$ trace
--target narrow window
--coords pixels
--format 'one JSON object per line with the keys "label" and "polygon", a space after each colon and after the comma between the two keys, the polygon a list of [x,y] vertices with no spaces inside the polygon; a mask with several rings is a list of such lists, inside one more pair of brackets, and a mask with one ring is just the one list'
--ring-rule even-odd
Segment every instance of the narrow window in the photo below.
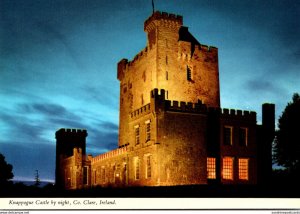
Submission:
{"label": "narrow window", "polygon": [[140,161],[138,157],[136,157],[134,161],[135,163],[135,180],[138,180],[140,177],[140,166],[138,165],[140,165],[139,161]]}
{"label": "narrow window", "polygon": [[223,135],[224,139],[223,138],[224,142],[224,145],[232,145],[232,129],[234,128],[227,126],[225,126],[223,131],[224,131]]}
{"label": "narrow window", "polygon": [[216,158],[207,158],[207,178],[210,179],[216,179]]}
{"label": "narrow window", "polygon": [[105,177],[106,177],[105,173],[105,169],[103,166],[101,169],[101,177],[102,183],[105,183]]}
{"label": "narrow window", "polygon": [[239,145],[242,146],[247,146],[248,144],[248,129],[246,128],[239,128]]}
{"label": "narrow window", "polygon": [[166,65],[168,65],[168,56],[166,56]]}
{"label": "narrow window", "polygon": [[143,71],[142,79],[143,79],[145,83],[146,81],[146,71]]}
{"label": "narrow window", "polygon": [[166,91],[166,99],[168,99],[168,91]]}
{"label": "narrow window", "polygon": [[192,74],[191,70],[189,66],[187,66],[187,80],[190,81],[192,80]]}
{"label": "narrow window", "polygon": [[88,167],[85,166],[83,169],[83,184],[86,185],[88,184]]}
{"label": "narrow window", "polygon": [[76,180],[74,179],[73,178],[73,174],[72,167],[70,167],[70,174],[71,186],[74,186],[75,185],[74,181]]}
{"label": "narrow window", "polygon": [[144,105],[143,93],[142,95],[141,93],[141,105]]}
{"label": "narrow window", "polygon": [[223,176],[223,179],[232,180],[233,180],[233,158],[231,157],[224,157],[223,160],[223,172],[222,170],[223,174],[222,172]]}
{"label": "narrow window", "polygon": [[149,120],[145,122],[146,124],[146,142],[150,141],[151,137],[151,125],[150,120]]}
{"label": "narrow window", "polygon": [[248,173],[249,159],[243,158],[242,158],[238,160],[239,178],[241,180],[248,180]]}
{"label": "narrow window", "polygon": [[168,77],[168,71],[166,71],[166,80],[170,79]]}
{"label": "narrow window", "polygon": [[135,126],[135,145],[139,145],[140,141],[140,135],[139,126]]}
{"label": "narrow window", "polygon": [[151,155],[147,155],[146,158],[146,178],[151,178]]}

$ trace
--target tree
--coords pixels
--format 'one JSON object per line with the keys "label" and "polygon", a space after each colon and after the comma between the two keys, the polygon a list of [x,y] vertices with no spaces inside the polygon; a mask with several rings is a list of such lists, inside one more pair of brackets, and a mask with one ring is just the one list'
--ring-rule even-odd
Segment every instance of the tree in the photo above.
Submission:
{"label": "tree", "polygon": [[288,103],[286,107],[278,121],[278,128],[279,128],[276,132],[276,136],[274,144],[274,160],[278,165],[283,166],[287,169],[290,173],[300,175],[300,96],[297,92],[293,95],[292,102]]}
{"label": "tree", "polygon": [[0,184],[4,184],[5,183],[9,180],[13,178],[14,176],[12,171],[13,167],[10,163],[9,165],[5,160],[5,156],[0,153]]}
{"label": "tree", "polygon": [[39,186],[40,184],[40,182],[38,170],[36,170],[35,181],[35,186]]}

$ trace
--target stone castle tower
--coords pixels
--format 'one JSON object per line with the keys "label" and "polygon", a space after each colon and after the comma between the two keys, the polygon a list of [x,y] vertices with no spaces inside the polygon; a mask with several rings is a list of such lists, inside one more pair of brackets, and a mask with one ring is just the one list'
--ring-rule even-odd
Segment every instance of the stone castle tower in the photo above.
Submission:
{"label": "stone castle tower", "polygon": [[219,81],[218,52],[217,48],[204,45],[199,43],[183,24],[183,18],[177,15],[160,12],[155,12],[144,22],[144,30],[147,35],[147,46],[131,60],[123,59],[117,65],[117,77],[120,82],[120,102],[119,139],[117,148],[106,153],[94,157],[85,155],[87,130],[61,129],[56,132],[57,145],[56,164],[56,183],[63,188],[70,189],[98,186],[155,186],[221,183],[222,184],[255,184],[264,180],[271,168],[270,158],[271,152],[270,146],[274,135],[274,104],[263,104],[263,125],[256,125],[256,112],[220,108],[220,92]]}
{"label": "stone castle tower", "polygon": [[144,22],[144,30],[147,34],[148,41],[146,47],[130,62],[126,59],[121,60],[118,65],[118,74],[117,76],[120,81],[120,112],[119,147],[127,144],[126,136],[128,132],[129,113],[141,107],[150,102],[150,91],[156,88],[164,89],[166,94],[166,99],[196,103],[199,99],[209,107],[220,107],[219,73],[218,68],[218,52],[217,48],[201,45],[188,30],[188,28],[183,26],[183,18],[177,15],[160,12],[156,12]]}

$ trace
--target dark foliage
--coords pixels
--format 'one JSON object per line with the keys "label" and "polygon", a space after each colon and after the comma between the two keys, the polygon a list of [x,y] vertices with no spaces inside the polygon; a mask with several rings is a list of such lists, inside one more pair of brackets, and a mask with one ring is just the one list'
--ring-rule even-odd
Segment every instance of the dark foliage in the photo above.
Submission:
{"label": "dark foliage", "polygon": [[293,95],[292,102],[288,103],[280,118],[278,122],[278,130],[276,133],[276,137],[274,147],[274,162],[281,166],[284,166],[287,170],[288,173],[292,174],[297,177],[299,176],[300,172],[300,95],[297,93]]}
{"label": "dark foliage", "polygon": [[9,165],[5,160],[5,158],[0,152],[0,186],[5,185],[8,181],[14,177],[13,173],[12,171],[13,167],[10,163]]}

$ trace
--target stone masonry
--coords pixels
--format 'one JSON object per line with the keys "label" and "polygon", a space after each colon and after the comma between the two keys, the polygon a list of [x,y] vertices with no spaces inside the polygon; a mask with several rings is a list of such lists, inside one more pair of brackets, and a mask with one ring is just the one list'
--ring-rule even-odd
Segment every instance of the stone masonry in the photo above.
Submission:
{"label": "stone masonry", "polygon": [[[270,119],[261,125],[257,125],[255,112],[237,110],[221,109],[220,104],[219,72],[218,63],[218,48],[201,44],[196,39],[183,24],[182,16],[156,11],[144,22],[144,30],[147,35],[147,46],[131,60],[123,59],[117,65],[117,77],[120,82],[120,100],[119,141],[116,149],[94,157],[86,155],[86,130],[70,129],[61,129],[56,132],[57,145],[56,162],[56,184],[62,188],[69,189],[77,189],[96,186],[168,186],[217,183],[224,184],[257,184],[260,180],[260,174],[267,172],[271,166],[269,162],[263,162],[264,155],[271,152],[263,150],[271,143],[274,136],[270,122],[274,117],[274,104],[263,104],[263,112]],[[259,168],[258,163],[265,167]]]}

